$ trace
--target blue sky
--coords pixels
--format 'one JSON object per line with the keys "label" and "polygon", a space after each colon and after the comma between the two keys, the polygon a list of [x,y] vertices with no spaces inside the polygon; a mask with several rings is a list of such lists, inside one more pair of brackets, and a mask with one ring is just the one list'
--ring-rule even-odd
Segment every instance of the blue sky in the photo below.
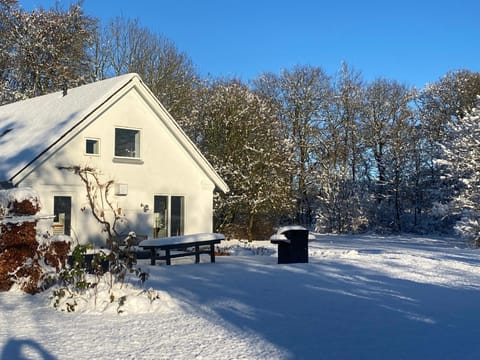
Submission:
{"label": "blue sky", "polygon": [[[367,81],[380,77],[397,80],[403,83],[421,88],[427,83],[436,81],[449,70],[464,69],[480,72],[480,0],[424,0],[381,1],[337,0],[329,1],[313,0],[84,0],[83,6],[86,13],[106,21],[117,16],[139,18],[142,25],[165,36],[174,42],[179,49],[187,53],[202,75],[237,77],[247,81],[266,71],[277,73],[298,64],[320,66],[332,75],[339,69],[343,60],[361,72]],[[30,10],[41,5],[48,9],[56,0],[19,0],[24,9]],[[60,0],[60,4],[68,6],[71,0]]]}

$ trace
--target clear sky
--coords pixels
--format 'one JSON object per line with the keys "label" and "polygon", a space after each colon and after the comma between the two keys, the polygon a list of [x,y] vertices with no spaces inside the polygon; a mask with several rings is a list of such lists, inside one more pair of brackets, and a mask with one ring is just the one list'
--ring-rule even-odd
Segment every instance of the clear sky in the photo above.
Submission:
{"label": "clear sky", "polygon": [[[279,73],[281,69],[290,68],[297,64],[323,67],[330,76],[339,69],[343,61],[361,72],[367,81],[380,77],[392,79],[421,88],[427,83],[436,81],[449,70],[466,69],[480,72],[480,0],[329,0],[84,0],[83,7],[86,13],[106,21],[117,16],[139,18],[141,24],[165,36],[174,42],[179,49],[187,53],[202,75],[237,77],[247,81],[266,71]],[[19,0],[24,9],[31,10],[41,5],[49,9],[56,0]],[[72,0],[59,0],[62,6],[68,6]]]}

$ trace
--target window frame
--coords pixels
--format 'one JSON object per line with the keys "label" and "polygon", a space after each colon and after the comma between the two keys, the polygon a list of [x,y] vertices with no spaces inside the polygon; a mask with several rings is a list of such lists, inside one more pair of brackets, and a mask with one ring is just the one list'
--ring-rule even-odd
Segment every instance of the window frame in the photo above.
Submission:
{"label": "window frame", "polygon": [[[60,214],[64,215],[63,222],[63,234],[71,236],[72,232],[72,208],[73,200],[71,195],[63,194],[53,195],[53,215],[54,213],[53,225],[57,224],[61,224]],[[65,210],[65,212],[61,213],[61,210]]]}
{"label": "window frame", "polygon": [[[158,213],[155,198],[161,198],[165,201],[165,207],[167,208],[161,207],[164,213],[158,217],[158,219],[162,218],[164,222],[165,236],[167,237],[183,235],[185,234],[186,210],[185,204],[187,197],[184,195],[159,193],[155,193],[153,199],[154,204],[153,209],[152,232],[154,237],[158,237],[158,232],[163,228],[159,227],[156,227],[157,216],[155,215]],[[179,214],[176,214],[173,208],[175,207],[174,202],[179,201]],[[177,233],[172,233],[176,230],[180,231]],[[160,204],[160,199],[159,200],[158,204]]]}
{"label": "window frame", "polygon": [[[120,126],[114,126],[114,135],[113,148],[114,158],[118,159],[133,160],[142,160],[142,130],[138,128],[132,128]],[[134,150],[135,156],[121,155],[117,155],[117,130],[124,130],[128,131],[135,132],[135,139]],[[138,140],[137,138],[138,135]],[[138,157],[137,155],[138,152]]]}
{"label": "window frame", "polygon": [[[100,152],[101,150],[100,146],[101,146],[99,138],[87,137],[85,140],[84,154],[88,156],[100,156]],[[97,152],[95,153],[91,153],[87,152],[87,145],[88,141],[95,141],[97,144]]]}

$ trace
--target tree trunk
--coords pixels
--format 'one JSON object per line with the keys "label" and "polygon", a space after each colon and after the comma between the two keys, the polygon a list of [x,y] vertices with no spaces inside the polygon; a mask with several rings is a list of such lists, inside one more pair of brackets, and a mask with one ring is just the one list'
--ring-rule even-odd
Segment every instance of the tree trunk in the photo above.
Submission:
{"label": "tree trunk", "polygon": [[254,219],[254,215],[255,215],[253,211],[251,211],[248,216],[247,235],[248,241],[251,242],[253,241],[253,233]]}

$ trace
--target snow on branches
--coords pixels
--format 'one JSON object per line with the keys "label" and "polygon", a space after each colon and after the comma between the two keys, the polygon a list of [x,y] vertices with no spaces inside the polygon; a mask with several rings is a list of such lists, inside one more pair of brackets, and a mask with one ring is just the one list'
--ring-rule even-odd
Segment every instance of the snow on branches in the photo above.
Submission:
{"label": "snow on branches", "polygon": [[215,82],[203,92],[197,120],[202,123],[195,138],[199,140],[199,146],[229,185],[232,192],[216,197],[216,214],[220,223],[239,223],[246,224],[246,232],[240,235],[253,239],[253,229],[261,214],[265,218],[288,207],[290,200],[290,177],[291,148],[286,140],[281,136],[277,116],[272,104],[238,81]]}
{"label": "snow on branches", "polygon": [[456,122],[452,122],[448,129],[446,140],[441,144],[442,156],[437,160],[437,164],[444,168],[444,180],[450,184],[452,209],[463,217],[456,225],[457,232],[471,241],[477,247],[480,243],[480,129],[480,109],[474,108],[470,113]]}
{"label": "snow on branches", "polygon": [[84,14],[79,4],[72,4],[69,10],[63,11],[58,9],[46,10],[42,9],[29,12],[24,11],[15,4],[5,6],[0,3],[0,63],[2,67],[2,72],[0,76],[0,103],[6,103],[41,95],[68,87],[73,87],[87,82],[92,77],[91,56],[88,51],[92,47],[95,31],[95,21]]}

